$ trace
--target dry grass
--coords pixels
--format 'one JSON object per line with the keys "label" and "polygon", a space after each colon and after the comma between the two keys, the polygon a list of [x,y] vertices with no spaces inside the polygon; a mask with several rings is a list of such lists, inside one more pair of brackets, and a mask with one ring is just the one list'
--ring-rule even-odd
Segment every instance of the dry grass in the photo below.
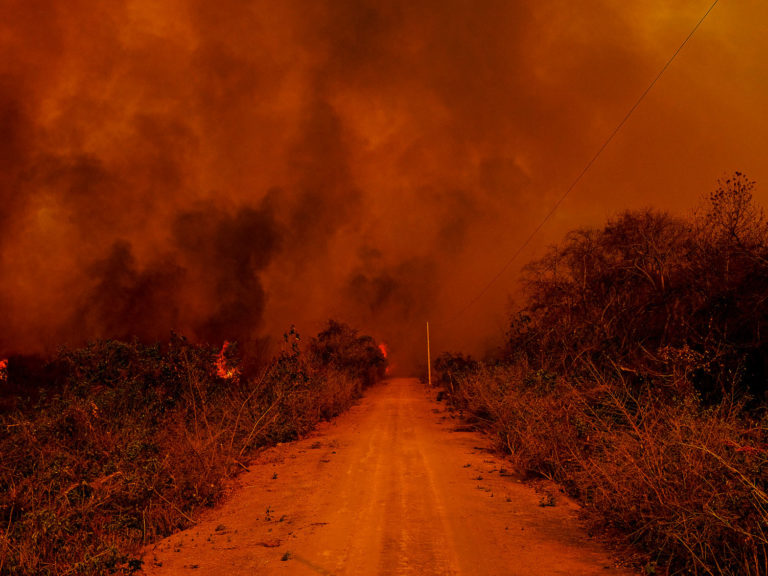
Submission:
{"label": "dry grass", "polygon": [[765,329],[768,312],[768,226],[763,209],[752,200],[753,182],[737,172],[706,197],[700,210],[686,218],[651,210],[622,213],[601,227],[575,230],[525,268],[523,301],[511,319],[501,367],[485,367],[460,355],[445,355],[436,363],[447,391],[458,405],[470,409],[498,434],[499,444],[511,453],[521,469],[556,479],[583,502],[593,524],[625,537],[646,552],[646,573],[768,575],[768,342]]}
{"label": "dry grass", "polygon": [[739,405],[727,402],[705,409],[693,394],[670,402],[661,402],[649,392],[636,394],[619,375],[609,381],[595,373],[594,378],[573,382],[517,366],[480,370],[462,377],[453,401],[480,415],[497,434],[500,446],[509,451],[520,469],[550,477],[583,502],[592,525],[627,538],[646,553],[644,564],[647,573],[760,575],[768,573],[768,420],[746,416]]}
{"label": "dry grass", "polygon": [[362,392],[362,380],[355,374],[312,360],[298,348],[298,338],[292,331],[286,335],[285,350],[252,378],[240,378],[234,354],[225,360],[231,371],[223,377],[217,373],[222,364],[216,349],[195,345],[177,337],[163,347],[113,341],[99,342],[82,349],[62,353],[55,361],[62,381],[40,392],[38,399],[24,402],[0,415],[0,573],[11,575],[60,575],[131,574],[142,565],[137,555],[144,544],[194,524],[197,509],[212,505],[222,496],[224,479],[242,469],[250,451],[266,444],[293,439],[309,431],[319,420],[330,418],[347,409]]}

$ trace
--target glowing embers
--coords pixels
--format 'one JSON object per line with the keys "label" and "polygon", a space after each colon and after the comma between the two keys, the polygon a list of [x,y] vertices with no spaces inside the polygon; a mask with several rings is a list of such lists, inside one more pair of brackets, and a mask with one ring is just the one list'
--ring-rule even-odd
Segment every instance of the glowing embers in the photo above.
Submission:
{"label": "glowing embers", "polygon": [[228,380],[231,380],[239,376],[239,369],[228,365],[228,361],[226,356],[226,352],[230,345],[229,341],[225,341],[220,352],[217,356],[215,361],[216,373],[218,377]]}

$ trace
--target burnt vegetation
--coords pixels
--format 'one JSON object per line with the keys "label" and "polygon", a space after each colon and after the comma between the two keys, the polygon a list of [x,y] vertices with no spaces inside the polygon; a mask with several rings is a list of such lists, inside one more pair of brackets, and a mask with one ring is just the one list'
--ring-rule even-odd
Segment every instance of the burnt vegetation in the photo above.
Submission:
{"label": "burnt vegetation", "polygon": [[53,358],[11,357],[0,380],[3,401],[0,414],[0,573],[9,575],[82,574],[130,574],[141,568],[141,546],[194,524],[196,512],[220,500],[226,479],[246,467],[255,449],[305,435],[319,421],[333,417],[348,408],[364,390],[385,375],[386,361],[374,340],[341,323],[333,321],[304,347],[293,328],[285,334],[280,351],[267,361],[244,360],[236,344],[215,347],[194,343],[176,334],[163,344],[149,345],[137,341],[99,340],[78,349],[63,350]]}
{"label": "burnt vegetation", "polygon": [[442,384],[454,405],[469,411],[498,436],[498,445],[509,452],[522,470],[556,480],[583,503],[586,516],[594,526],[630,542],[643,553],[638,560],[648,574],[730,574],[753,575],[768,573],[768,404],[766,393],[768,362],[768,221],[752,197],[755,184],[738,172],[718,185],[692,216],[684,218],[649,209],[621,214],[599,229],[578,229],[525,269],[525,299],[510,319],[508,337],[501,361],[478,362],[461,355],[444,355],[436,362]]}

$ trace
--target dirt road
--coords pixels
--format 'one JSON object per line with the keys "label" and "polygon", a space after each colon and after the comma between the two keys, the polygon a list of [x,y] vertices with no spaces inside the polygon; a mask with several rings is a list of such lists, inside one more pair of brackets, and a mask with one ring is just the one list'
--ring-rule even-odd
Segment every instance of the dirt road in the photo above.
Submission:
{"label": "dirt road", "polygon": [[609,555],[585,535],[575,518],[575,506],[558,493],[553,499],[521,483],[517,477],[504,469],[509,466],[488,451],[488,441],[476,433],[456,430],[459,424],[416,379],[394,379],[369,391],[360,404],[307,439],[267,450],[254,462],[224,506],[212,512],[195,527],[156,544],[145,556],[145,572],[154,575],[189,574],[219,574],[230,576],[263,574],[384,575],[414,574],[517,575],[623,575],[631,572],[616,568]]}

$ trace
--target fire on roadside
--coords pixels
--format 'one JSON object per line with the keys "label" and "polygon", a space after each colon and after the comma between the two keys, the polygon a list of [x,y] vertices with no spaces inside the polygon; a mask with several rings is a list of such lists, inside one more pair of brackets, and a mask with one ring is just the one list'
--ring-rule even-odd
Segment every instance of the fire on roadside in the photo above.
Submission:
{"label": "fire on roadside", "polygon": [[230,345],[229,341],[225,341],[220,352],[217,356],[215,362],[216,372],[217,376],[223,379],[230,380],[239,375],[239,370],[235,367],[229,367],[226,356],[226,352]]}
{"label": "fire on roadside", "polygon": [[[382,342],[378,346],[378,347],[382,354],[385,359],[388,359],[388,348],[386,344]],[[385,375],[389,375],[390,369],[389,365],[388,363],[385,369]]]}

